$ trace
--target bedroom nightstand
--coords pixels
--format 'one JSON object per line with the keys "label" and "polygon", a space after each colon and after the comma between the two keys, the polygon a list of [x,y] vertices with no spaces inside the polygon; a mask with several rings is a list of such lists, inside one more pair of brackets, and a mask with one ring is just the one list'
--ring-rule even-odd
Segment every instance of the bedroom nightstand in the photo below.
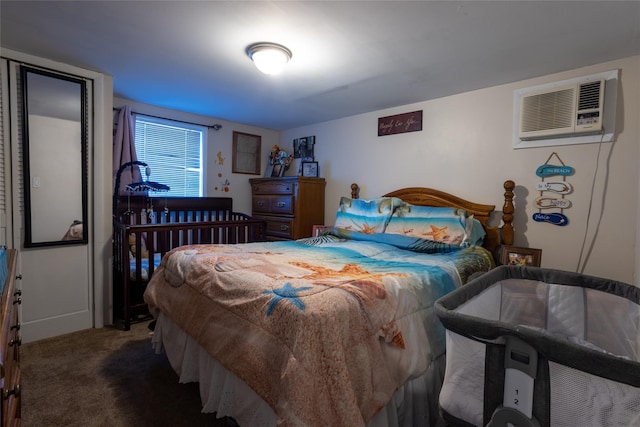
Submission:
{"label": "bedroom nightstand", "polygon": [[324,224],[324,212],[325,204],[324,200],[325,184],[325,178],[296,176],[298,177],[266,178],[254,178],[249,180],[252,188],[252,217],[266,221],[267,225],[267,241],[299,239],[312,236],[312,229],[315,224]]}

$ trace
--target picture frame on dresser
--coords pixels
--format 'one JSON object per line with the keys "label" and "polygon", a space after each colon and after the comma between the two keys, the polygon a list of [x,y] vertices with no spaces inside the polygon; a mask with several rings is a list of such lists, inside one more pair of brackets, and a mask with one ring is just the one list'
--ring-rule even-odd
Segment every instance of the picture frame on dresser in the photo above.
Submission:
{"label": "picture frame on dresser", "polygon": [[272,164],[271,174],[270,176],[275,178],[280,177],[282,177],[284,172],[285,166],[281,163],[277,163],[273,165]]}
{"label": "picture frame on dresser", "polygon": [[313,225],[312,232],[312,237],[317,237],[323,234],[323,233],[326,229],[330,228],[329,226],[321,225]]}
{"label": "picture frame on dresser", "polygon": [[302,162],[302,172],[301,176],[306,177],[318,177],[318,162],[314,161],[311,161],[307,162]]}
{"label": "picture frame on dresser", "polygon": [[519,265],[533,267],[541,267],[541,257],[542,251],[541,249],[510,246],[502,246],[500,250],[500,259],[502,265]]}

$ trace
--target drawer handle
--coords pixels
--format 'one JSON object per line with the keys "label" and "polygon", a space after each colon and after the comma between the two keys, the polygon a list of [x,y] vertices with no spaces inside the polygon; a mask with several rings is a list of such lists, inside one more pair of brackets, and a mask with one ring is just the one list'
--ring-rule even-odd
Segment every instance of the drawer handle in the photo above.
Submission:
{"label": "drawer handle", "polygon": [[277,207],[285,207],[286,205],[286,203],[284,202],[279,202],[275,205],[277,205]]}
{"label": "drawer handle", "polygon": [[14,296],[21,296],[22,292],[21,293],[21,289],[19,289],[14,292]]}
{"label": "drawer handle", "polygon": [[9,346],[21,346],[22,342],[22,341],[21,337],[17,337],[16,339],[11,339],[9,342]]}
{"label": "drawer handle", "polygon": [[17,324],[10,327],[10,330],[20,330],[21,326],[20,322],[19,324],[18,322]]}
{"label": "drawer handle", "polygon": [[21,280],[22,279],[22,275],[20,274],[19,273],[16,277],[16,279]]}
{"label": "drawer handle", "polygon": [[265,203],[263,201],[259,201],[258,203],[257,201],[257,205],[260,207],[264,207]]}
{"label": "drawer handle", "polygon": [[17,397],[19,397],[21,393],[21,388],[20,384],[16,384],[11,390],[4,389],[3,392],[3,398],[4,400],[8,399],[10,395],[14,395]]}
{"label": "drawer handle", "polygon": [[16,304],[21,304],[22,300],[19,296],[18,298],[16,298],[13,302],[14,306]]}
{"label": "drawer handle", "polygon": [[287,231],[289,230],[289,226],[287,225],[281,225],[280,228],[281,231]]}

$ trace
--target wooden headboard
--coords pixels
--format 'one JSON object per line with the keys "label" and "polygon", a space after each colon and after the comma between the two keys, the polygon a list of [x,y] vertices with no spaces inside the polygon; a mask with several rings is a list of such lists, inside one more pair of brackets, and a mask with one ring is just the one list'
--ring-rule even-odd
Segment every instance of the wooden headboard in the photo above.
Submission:
{"label": "wooden headboard", "polygon": [[[450,207],[461,208],[474,215],[484,227],[487,234],[484,241],[483,246],[493,253],[501,245],[513,245],[513,214],[515,210],[513,202],[515,184],[512,180],[508,180],[503,183],[504,193],[504,203],[502,211],[502,226],[492,226],[488,224],[491,214],[495,209],[495,205],[488,205],[472,202],[439,190],[423,187],[410,187],[396,190],[384,195],[386,197],[397,197],[410,204],[423,206]],[[351,187],[351,197],[355,199],[359,198],[359,186],[354,183]]]}

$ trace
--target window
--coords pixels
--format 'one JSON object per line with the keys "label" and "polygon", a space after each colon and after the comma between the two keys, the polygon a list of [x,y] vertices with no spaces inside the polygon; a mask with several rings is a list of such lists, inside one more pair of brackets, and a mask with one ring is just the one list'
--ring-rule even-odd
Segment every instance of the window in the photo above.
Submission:
{"label": "window", "polygon": [[[135,140],[137,159],[149,165],[152,174],[146,179],[170,186],[170,192],[154,193],[150,196],[173,197],[202,197],[204,192],[203,161],[203,148],[206,144],[206,133],[204,127],[188,124],[181,122],[140,115],[136,115]],[[141,170],[143,178],[146,171]]]}

